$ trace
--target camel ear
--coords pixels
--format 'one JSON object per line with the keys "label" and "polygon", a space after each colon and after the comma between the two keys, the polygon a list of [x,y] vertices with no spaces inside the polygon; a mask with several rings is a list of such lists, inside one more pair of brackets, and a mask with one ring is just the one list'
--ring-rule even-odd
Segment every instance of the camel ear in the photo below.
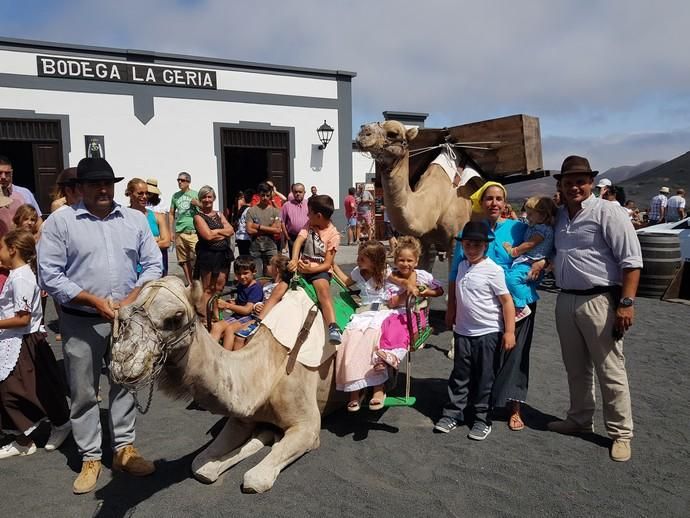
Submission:
{"label": "camel ear", "polygon": [[406,131],[406,141],[410,141],[417,137],[418,133],[418,128],[416,127],[412,127]]}
{"label": "camel ear", "polygon": [[191,303],[196,307],[201,300],[203,293],[203,288],[202,284],[200,280],[193,280],[188,290],[188,296]]}

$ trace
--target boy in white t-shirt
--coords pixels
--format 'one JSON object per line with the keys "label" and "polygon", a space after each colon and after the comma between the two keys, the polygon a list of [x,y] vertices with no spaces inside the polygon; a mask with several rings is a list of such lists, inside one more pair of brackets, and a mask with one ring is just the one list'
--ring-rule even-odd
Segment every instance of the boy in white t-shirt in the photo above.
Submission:
{"label": "boy in white t-shirt", "polygon": [[454,366],[448,381],[449,401],[443,409],[442,416],[433,429],[438,432],[448,433],[464,421],[464,412],[469,403],[473,407],[475,419],[468,437],[474,440],[483,440],[491,433],[491,421],[489,417],[491,393],[495,377],[495,367],[500,349],[509,350],[515,347],[515,308],[510,294],[507,288],[503,269],[485,255],[488,243],[494,238],[485,222],[468,222],[463,229],[461,240],[465,258],[459,265],[455,288],[457,305],[455,315],[447,315],[447,324],[453,324],[454,338]]}

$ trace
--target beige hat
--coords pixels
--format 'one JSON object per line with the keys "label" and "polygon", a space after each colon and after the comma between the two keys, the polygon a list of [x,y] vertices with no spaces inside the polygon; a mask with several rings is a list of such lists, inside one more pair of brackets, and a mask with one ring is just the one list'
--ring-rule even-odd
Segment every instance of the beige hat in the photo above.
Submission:
{"label": "beige hat", "polygon": [[668,187],[664,186],[660,188],[659,192],[661,193],[668,194],[670,193],[670,189]]}
{"label": "beige hat", "polygon": [[147,188],[148,192],[151,193],[160,195],[161,193],[160,189],[158,187],[158,180],[155,178],[149,178],[146,180]]}

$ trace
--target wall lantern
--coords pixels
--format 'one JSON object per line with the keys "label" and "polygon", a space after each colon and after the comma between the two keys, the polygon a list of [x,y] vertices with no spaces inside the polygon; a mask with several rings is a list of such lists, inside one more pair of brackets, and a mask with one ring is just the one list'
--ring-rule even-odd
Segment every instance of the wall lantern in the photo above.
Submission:
{"label": "wall lantern", "polygon": [[334,132],[334,129],[326,123],[326,119],[324,122],[317,130],[317,134],[322,144],[318,147],[321,150],[325,149],[330,141]]}

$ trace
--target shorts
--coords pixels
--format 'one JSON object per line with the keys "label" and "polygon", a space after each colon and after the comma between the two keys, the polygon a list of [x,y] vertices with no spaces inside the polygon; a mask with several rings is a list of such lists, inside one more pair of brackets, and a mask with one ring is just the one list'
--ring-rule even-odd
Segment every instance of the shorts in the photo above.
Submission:
{"label": "shorts", "polygon": [[330,283],[332,275],[328,272],[318,272],[320,273],[312,274],[304,274],[303,277],[308,283],[313,284],[314,281],[322,279],[325,280]]}
{"label": "shorts", "polygon": [[197,256],[195,250],[198,241],[198,237],[196,233],[177,233],[175,240],[175,247],[178,263],[193,262]]}
{"label": "shorts", "polygon": [[353,217],[348,218],[348,227],[355,227],[357,224],[357,220],[356,216],[351,216]]}
{"label": "shorts", "polygon": [[372,225],[372,213],[373,212],[370,211],[363,213],[358,213],[357,217],[357,221],[361,223],[364,222],[368,225]]}

